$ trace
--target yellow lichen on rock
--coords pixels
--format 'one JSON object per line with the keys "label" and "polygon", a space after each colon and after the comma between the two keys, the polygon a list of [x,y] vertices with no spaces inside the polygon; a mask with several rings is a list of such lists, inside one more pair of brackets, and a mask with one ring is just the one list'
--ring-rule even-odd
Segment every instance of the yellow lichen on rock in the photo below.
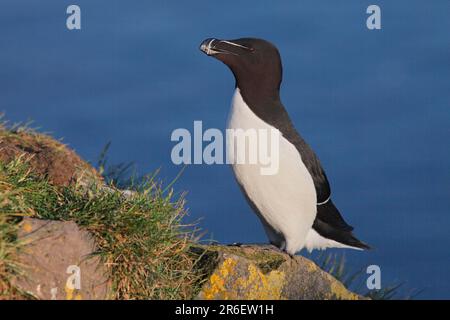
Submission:
{"label": "yellow lichen on rock", "polygon": [[335,296],[333,298],[340,300],[359,300],[359,296],[345,288],[345,286],[341,283],[336,281],[332,281],[330,287],[331,294]]}
{"label": "yellow lichen on rock", "polygon": [[235,281],[236,292],[243,291],[243,298],[249,300],[259,300],[280,299],[285,277],[284,272],[276,271],[272,271],[266,275],[261,272],[253,263],[248,266],[248,276],[241,277]]}
{"label": "yellow lichen on rock", "polygon": [[252,300],[256,299],[260,300],[277,299],[281,299],[281,295],[284,283],[285,276],[284,272],[274,270],[265,275],[254,263],[248,263],[240,264],[240,268],[237,268],[238,261],[234,258],[229,257],[224,260],[214,273],[210,276],[209,281],[202,291],[199,296],[202,299],[217,299],[224,300],[245,299]]}
{"label": "yellow lichen on rock", "polygon": [[307,268],[309,272],[313,272],[317,271],[318,267],[317,266],[314,262],[310,261],[307,261]]}
{"label": "yellow lichen on rock", "polygon": [[203,291],[203,298],[208,300],[217,299],[230,299],[229,295],[225,287],[225,283],[226,279],[234,269],[236,265],[237,261],[231,258],[227,258],[222,264],[216,272],[212,274],[209,280],[209,283]]}
{"label": "yellow lichen on rock", "polygon": [[70,288],[67,286],[65,286],[66,298],[66,300],[72,300],[73,298],[74,289]]}
{"label": "yellow lichen on rock", "polygon": [[80,293],[74,294],[77,290],[71,288],[66,285],[65,288],[66,296],[66,300],[82,300],[82,295]]}
{"label": "yellow lichen on rock", "polygon": [[236,260],[231,258],[227,258],[224,262],[219,270],[222,277],[225,278],[233,271],[237,263],[237,261]]}

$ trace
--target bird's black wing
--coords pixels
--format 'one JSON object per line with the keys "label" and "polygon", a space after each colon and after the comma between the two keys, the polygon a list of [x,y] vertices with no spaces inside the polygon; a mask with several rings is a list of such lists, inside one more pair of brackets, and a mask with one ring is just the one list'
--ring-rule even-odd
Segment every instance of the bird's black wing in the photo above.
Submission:
{"label": "bird's black wing", "polygon": [[331,200],[331,190],[329,182],[318,158],[312,149],[298,133],[294,127],[287,113],[284,108],[279,108],[279,117],[270,119],[272,125],[279,129],[282,135],[290,142],[294,145],[300,154],[303,162],[311,176],[315,187],[317,198],[317,211],[316,220],[323,222],[319,225],[325,224],[331,228],[337,229],[345,232],[349,232],[353,230],[353,227],[347,224]]}
{"label": "bird's black wing", "polygon": [[334,228],[344,231],[352,231],[353,227],[347,224],[331,200],[331,190],[329,182],[319,160],[308,144],[297,134],[297,138],[294,138],[294,144],[301,155],[303,163],[304,163],[313,180],[317,197],[317,211],[316,220],[319,220]]}
{"label": "bird's black wing", "polygon": [[362,249],[371,249],[368,245],[356,238],[352,233],[353,227],[347,224],[334,204],[331,199],[331,191],[329,183],[325,173],[317,157],[308,144],[295,132],[288,132],[291,136],[287,139],[292,139],[297,149],[300,153],[303,161],[313,179],[317,195],[317,213],[312,228],[324,238],[330,239],[349,246]]}

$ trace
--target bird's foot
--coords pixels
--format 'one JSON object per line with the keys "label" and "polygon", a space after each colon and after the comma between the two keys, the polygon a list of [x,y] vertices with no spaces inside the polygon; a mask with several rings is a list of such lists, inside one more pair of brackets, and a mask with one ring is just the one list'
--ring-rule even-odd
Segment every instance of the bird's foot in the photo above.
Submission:
{"label": "bird's foot", "polygon": [[237,242],[233,242],[235,243],[228,244],[225,246],[229,246],[242,247],[243,245],[243,243]]}
{"label": "bird's foot", "polygon": [[250,243],[246,244],[238,242],[234,242],[236,243],[227,244],[227,246],[242,247],[255,247],[263,249],[276,251],[280,253],[286,254],[287,252],[273,244],[261,243]]}

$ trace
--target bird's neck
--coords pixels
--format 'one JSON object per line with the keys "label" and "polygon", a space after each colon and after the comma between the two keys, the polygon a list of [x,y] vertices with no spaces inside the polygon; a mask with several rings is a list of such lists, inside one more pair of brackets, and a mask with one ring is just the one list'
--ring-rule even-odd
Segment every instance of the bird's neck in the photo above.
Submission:
{"label": "bird's neck", "polygon": [[237,83],[237,90],[239,90],[244,101],[254,114],[267,123],[275,127],[279,127],[283,123],[287,125],[291,124],[288,114],[280,100],[279,91],[278,89],[274,90],[273,87],[263,87],[259,86],[251,87],[246,86],[240,87],[239,83]]}
{"label": "bird's neck", "polygon": [[280,101],[279,85],[263,79],[256,81],[236,81],[236,87],[240,89],[241,94],[246,102],[250,107],[260,108]]}

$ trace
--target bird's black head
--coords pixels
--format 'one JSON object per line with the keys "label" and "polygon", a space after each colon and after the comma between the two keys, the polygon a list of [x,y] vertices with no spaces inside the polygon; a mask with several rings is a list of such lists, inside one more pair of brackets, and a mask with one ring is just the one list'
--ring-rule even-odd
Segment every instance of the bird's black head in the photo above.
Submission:
{"label": "bird's black head", "polygon": [[229,67],[235,76],[237,87],[250,93],[254,91],[263,92],[273,95],[278,93],[282,78],[282,68],[280,55],[276,47],[266,40],[251,38],[244,38],[233,40],[222,40],[210,38],[203,41],[200,46],[200,50],[209,56],[216,58],[221,61]]}

